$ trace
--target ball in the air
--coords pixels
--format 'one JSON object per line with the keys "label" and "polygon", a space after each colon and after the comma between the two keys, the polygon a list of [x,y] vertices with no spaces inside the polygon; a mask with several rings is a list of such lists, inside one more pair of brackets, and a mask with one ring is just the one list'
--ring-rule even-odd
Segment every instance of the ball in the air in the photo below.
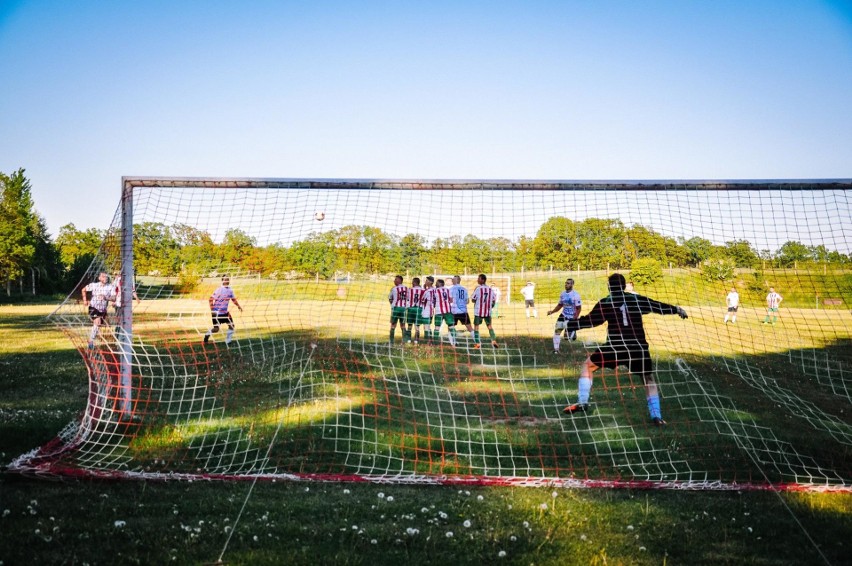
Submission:
{"label": "ball in the air", "polygon": [[325,217],[325,213],[321,211],[315,212],[314,217],[315,221],[323,221]]}

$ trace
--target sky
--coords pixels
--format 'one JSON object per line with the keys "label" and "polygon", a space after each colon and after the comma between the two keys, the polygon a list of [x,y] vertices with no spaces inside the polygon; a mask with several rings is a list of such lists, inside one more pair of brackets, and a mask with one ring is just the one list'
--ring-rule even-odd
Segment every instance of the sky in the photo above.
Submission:
{"label": "sky", "polygon": [[122,176],[205,176],[282,178],[624,180],[655,179],[852,179],[852,1],[562,1],[300,2],[274,1],[0,1],[0,172],[26,169],[36,205],[54,236],[68,222],[80,228],[107,228],[119,201]]}

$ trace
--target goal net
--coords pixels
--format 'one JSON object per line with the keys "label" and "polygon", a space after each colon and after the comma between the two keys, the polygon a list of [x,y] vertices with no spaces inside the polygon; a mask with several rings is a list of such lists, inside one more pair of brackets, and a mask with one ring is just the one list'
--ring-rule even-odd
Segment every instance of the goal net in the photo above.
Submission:
{"label": "goal net", "polygon": [[[241,477],[536,485],[849,490],[852,483],[852,340],[852,181],[739,182],[454,182],[124,178],[120,205],[99,254],[81,284],[50,317],[78,349],[89,376],[80,414],[52,442],[16,459],[10,468],[28,474],[230,479]],[[580,309],[580,329],[573,333],[573,308]],[[630,286],[623,292],[614,273]]]}

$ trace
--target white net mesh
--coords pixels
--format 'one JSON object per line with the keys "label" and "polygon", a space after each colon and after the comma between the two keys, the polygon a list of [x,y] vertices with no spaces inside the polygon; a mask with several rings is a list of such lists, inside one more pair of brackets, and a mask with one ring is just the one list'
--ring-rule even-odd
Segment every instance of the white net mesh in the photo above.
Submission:
{"label": "white net mesh", "polygon": [[[129,351],[112,302],[102,325],[93,330],[92,313],[80,302],[82,286],[121,269],[121,208],[89,275],[52,316],[81,352],[89,372],[90,392],[86,409],[52,444],[16,459],[13,469],[43,473],[228,478],[246,476],[376,480],[686,487],[796,486],[817,489],[849,489],[852,473],[849,373],[852,288],[850,183],[491,183],[146,179],[132,181],[134,289]],[[689,319],[651,314],[643,317],[666,427],[652,427],[644,378],[624,367],[594,371],[588,410],[566,415],[562,409],[578,401],[578,380],[586,358],[607,341],[607,325],[579,330],[577,342],[560,336],[559,355],[553,353],[556,316],[545,314],[559,304],[565,278],[573,278],[586,315],[607,293],[607,275],[623,272],[639,294],[686,309]],[[414,277],[449,280],[454,273],[471,295],[481,272],[500,293],[496,314],[476,318],[478,304],[467,305],[471,324],[442,325],[438,336],[421,303],[403,308],[392,331],[389,297],[397,273],[410,288]],[[225,274],[236,299],[210,318]],[[777,311],[767,308],[770,287],[784,297]],[[731,289],[738,291],[737,309],[729,309]],[[521,293],[532,282],[534,306]]]}

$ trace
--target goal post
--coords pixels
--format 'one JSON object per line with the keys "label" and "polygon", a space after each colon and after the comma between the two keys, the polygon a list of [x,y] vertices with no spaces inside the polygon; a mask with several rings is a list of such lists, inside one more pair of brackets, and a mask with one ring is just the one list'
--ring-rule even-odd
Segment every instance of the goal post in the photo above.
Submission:
{"label": "goal post", "polygon": [[[852,425],[848,418],[852,288],[852,180],[730,181],[473,181],[124,177],[118,210],[102,247],[79,286],[94,282],[101,271],[121,275],[120,309],[110,305],[106,323],[95,329],[75,290],[50,317],[78,350],[89,378],[82,416],[63,429],[54,443],[16,459],[11,470],[44,474],[89,474],[100,477],[261,478],[579,486],[631,486],[655,488],[852,490]],[[499,316],[468,334],[430,298],[430,309],[404,301],[394,290],[394,276],[450,278],[457,273],[471,293],[481,272],[500,293]],[[562,301],[566,277],[574,278],[581,316],[606,303],[625,317],[598,325],[555,337],[557,316],[545,313]],[[647,338],[640,348],[604,361],[613,321]],[[589,384],[579,378],[590,355],[603,363]],[[519,291],[532,281],[538,311],[527,309]],[[612,288],[611,275],[618,273],[633,285],[631,296]]]}

